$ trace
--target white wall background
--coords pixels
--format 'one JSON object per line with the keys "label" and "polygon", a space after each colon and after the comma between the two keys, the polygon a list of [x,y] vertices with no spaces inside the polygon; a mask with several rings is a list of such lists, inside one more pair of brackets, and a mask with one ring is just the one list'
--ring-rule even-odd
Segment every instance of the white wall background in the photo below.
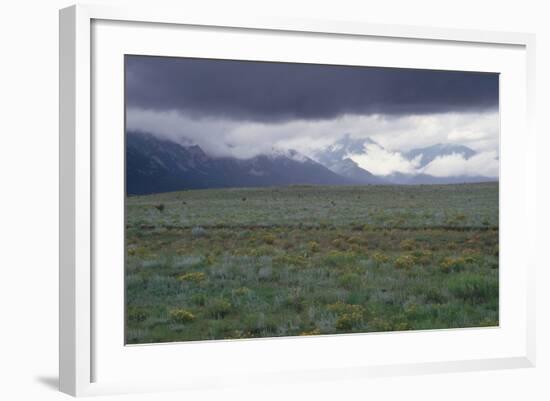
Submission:
{"label": "white wall background", "polygon": [[[72,1],[54,0],[3,1],[0,7],[0,326],[0,398],[8,400],[55,400],[69,398],[57,392],[57,299],[58,226],[58,9],[70,5]],[[547,251],[549,215],[546,205],[550,203],[546,172],[550,172],[548,108],[550,104],[550,28],[546,1],[456,0],[452,1],[430,0],[341,0],[324,3],[318,0],[222,1],[162,1],[98,0],[94,2],[112,4],[151,3],[158,7],[178,5],[189,10],[226,14],[270,15],[348,20],[363,20],[368,22],[532,32],[537,34],[537,127],[539,137],[538,254],[538,367],[533,369],[375,379],[358,382],[330,382],[279,388],[254,388],[189,394],[187,399],[232,400],[315,399],[320,400],[369,398],[373,399],[428,400],[479,400],[484,399],[515,400],[519,399],[542,400],[550,399],[548,380],[550,376],[550,322],[548,285],[550,278]],[[135,400],[181,399],[184,394],[172,394],[108,397]]]}

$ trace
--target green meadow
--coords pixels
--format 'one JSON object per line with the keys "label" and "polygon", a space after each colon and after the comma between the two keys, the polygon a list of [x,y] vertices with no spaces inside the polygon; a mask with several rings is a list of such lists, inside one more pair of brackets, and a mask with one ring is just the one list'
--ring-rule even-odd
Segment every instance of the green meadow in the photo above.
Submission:
{"label": "green meadow", "polygon": [[128,197],[126,203],[126,342],[130,344],[163,342],[369,332],[498,326],[499,273],[498,183],[407,186],[357,186],[343,187],[305,186],[196,190]]}

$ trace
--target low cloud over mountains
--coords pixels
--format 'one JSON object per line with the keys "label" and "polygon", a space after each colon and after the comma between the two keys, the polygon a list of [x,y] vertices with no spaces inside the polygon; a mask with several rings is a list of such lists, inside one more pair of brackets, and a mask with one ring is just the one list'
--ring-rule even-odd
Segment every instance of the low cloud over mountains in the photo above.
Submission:
{"label": "low cloud over mountains", "polygon": [[399,156],[417,168],[409,172],[393,171],[389,174],[376,174],[365,168],[365,163],[356,162],[369,159],[369,153],[373,146],[385,152],[385,149],[372,140],[353,140],[347,135],[314,156],[309,157],[293,149],[273,148],[267,152],[247,159],[209,155],[200,146],[189,143],[184,145],[149,134],[137,132],[129,132],[127,136],[126,159],[127,189],[128,195],[175,191],[186,189],[234,187],[278,186],[285,185],[340,185],[435,184],[494,181],[498,178],[460,169],[446,176],[429,175],[430,166],[450,160],[474,160],[481,155],[466,147],[447,145],[438,145],[423,149],[416,149]]}

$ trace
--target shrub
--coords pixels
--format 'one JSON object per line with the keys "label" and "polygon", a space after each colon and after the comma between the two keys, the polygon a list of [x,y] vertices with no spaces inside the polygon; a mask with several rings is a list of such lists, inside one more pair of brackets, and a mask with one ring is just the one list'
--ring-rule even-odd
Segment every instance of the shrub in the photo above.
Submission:
{"label": "shrub", "polygon": [[237,237],[238,238],[242,239],[249,238],[252,236],[252,232],[247,230],[243,230],[243,231],[238,232]]}
{"label": "shrub", "polygon": [[407,322],[405,315],[401,314],[392,317],[386,318],[380,318],[378,317],[368,321],[370,331],[399,331],[410,330],[413,328],[410,323]]}
{"label": "shrub", "polygon": [[178,280],[180,281],[184,281],[198,283],[204,281],[206,278],[206,274],[202,272],[188,272],[190,273],[185,273],[178,276]]}
{"label": "shrub", "polygon": [[405,239],[400,242],[400,247],[402,250],[411,251],[416,247],[416,244],[414,240],[410,239]]}
{"label": "shrub", "polygon": [[259,257],[263,256],[274,255],[275,253],[275,249],[269,245],[265,244],[261,244],[261,245],[254,246],[246,250],[244,253],[246,256]]}
{"label": "shrub", "polygon": [[345,243],[341,238],[337,238],[332,241],[332,244],[335,248],[340,249],[344,249],[345,247]]}
{"label": "shrub", "polygon": [[459,248],[458,244],[455,242],[451,241],[447,243],[447,248],[450,250],[457,250],[455,249]]}
{"label": "shrub", "polygon": [[454,219],[457,221],[465,221],[466,219],[466,215],[465,215],[461,213],[454,215]]}
{"label": "shrub", "polygon": [[369,327],[374,331],[390,331],[394,328],[391,322],[383,319],[381,318],[375,318],[369,321]]}
{"label": "shrub", "polygon": [[410,316],[414,316],[417,314],[418,310],[418,306],[416,303],[412,302],[409,302],[404,305],[403,309],[406,315]]}
{"label": "shrub", "polygon": [[394,264],[396,268],[401,269],[409,269],[413,267],[415,261],[413,256],[409,255],[402,255],[395,259]]}
{"label": "shrub", "polygon": [[191,300],[193,303],[194,304],[198,306],[205,306],[207,301],[207,296],[203,293],[196,293],[191,296]]}
{"label": "shrub", "polygon": [[362,230],[365,231],[372,231],[374,228],[374,226],[370,224],[367,223],[362,226]]}
{"label": "shrub", "polygon": [[299,334],[301,336],[319,335],[321,334],[321,331],[317,328],[316,328],[309,331],[304,331]]}
{"label": "shrub", "polygon": [[360,281],[361,279],[359,275],[355,273],[347,272],[338,277],[338,279],[339,285],[347,289],[351,289],[356,288],[360,285]]}
{"label": "shrub", "polygon": [[158,204],[154,205],[154,209],[155,207],[159,212],[163,212],[164,208],[165,210],[165,205],[161,203],[162,204]]}
{"label": "shrub", "polygon": [[240,287],[232,290],[232,295],[240,297],[241,296],[247,296],[252,292],[249,288],[245,287]]}
{"label": "shrub", "polygon": [[188,255],[182,255],[184,256],[179,256],[173,259],[172,262],[172,266],[177,269],[187,268],[192,267],[198,267],[202,264],[204,263],[204,257],[200,256]]}
{"label": "shrub", "polygon": [[286,308],[289,308],[301,312],[304,308],[304,297],[302,294],[302,290],[298,287],[294,287],[289,290],[289,292],[284,299],[283,304]]}
{"label": "shrub", "polygon": [[386,255],[380,252],[376,252],[372,254],[372,259],[378,264],[385,263],[389,261],[389,257]]}
{"label": "shrub", "polygon": [[323,261],[325,265],[336,267],[346,267],[355,262],[356,257],[355,254],[345,251],[341,251],[331,250],[326,256]]}
{"label": "shrub", "polygon": [[354,313],[358,313],[362,315],[365,313],[365,308],[361,305],[351,304],[347,304],[340,301],[336,302],[336,303],[328,305],[327,308],[330,311],[337,314],[343,314],[350,313],[348,314]]}
{"label": "shrub", "polygon": [[347,240],[348,243],[351,244],[361,244],[362,242],[361,238],[360,238],[356,236],[350,236]]}
{"label": "shrub", "polygon": [[431,303],[440,304],[445,302],[446,301],[446,297],[444,295],[438,288],[434,287],[429,287],[425,290],[424,295],[424,297],[427,303]]}
{"label": "shrub", "polygon": [[263,240],[266,244],[271,245],[273,245],[277,239],[276,236],[271,233],[268,233],[263,236]]}
{"label": "shrub", "polygon": [[266,332],[275,332],[277,329],[278,323],[273,316],[267,316],[262,312],[254,312],[244,316],[241,321],[242,321],[245,331],[249,333],[249,337],[261,335],[266,335]]}
{"label": "shrub", "polygon": [[204,228],[200,226],[195,226],[197,227],[193,227],[191,231],[193,237],[200,238],[198,237],[203,237],[207,236],[207,232]]}
{"label": "shrub", "polygon": [[310,241],[308,244],[309,250],[312,252],[318,252],[320,249],[319,244],[315,241]]}
{"label": "shrub", "polygon": [[142,308],[132,307],[128,307],[127,312],[127,317],[128,321],[138,322],[142,322],[147,318],[147,314],[145,310]]}
{"label": "shrub", "polygon": [[339,316],[336,321],[335,325],[336,329],[341,330],[350,330],[356,327],[362,323],[363,319],[363,314],[356,312],[351,312],[349,313],[345,313]]}
{"label": "shrub", "polygon": [[426,265],[431,263],[433,256],[433,252],[428,250],[423,250],[419,249],[414,251],[411,255],[414,257],[415,263],[423,265]]}
{"label": "shrub", "polygon": [[471,303],[485,302],[498,298],[498,280],[495,278],[486,277],[482,275],[474,273],[463,273],[463,274],[453,277],[449,280],[447,285],[449,290],[454,296],[463,300],[473,302]]}
{"label": "shrub", "polygon": [[466,248],[462,250],[462,254],[468,256],[479,256],[480,252],[478,249],[468,248]]}
{"label": "shrub", "polygon": [[285,255],[278,256],[273,259],[274,263],[281,265],[288,265],[301,267],[307,265],[307,260],[305,257],[298,255],[285,254]]}
{"label": "shrub", "polygon": [[195,319],[195,315],[189,311],[182,308],[174,308],[176,309],[171,309],[169,312],[169,317],[173,322],[180,323],[187,323],[192,321]]}
{"label": "shrub", "polygon": [[455,258],[449,257],[445,257],[440,263],[440,265],[441,269],[445,272],[454,272],[463,270],[466,264],[467,263],[465,259],[461,257]]}
{"label": "shrub", "polygon": [[356,244],[352,244],[349,250],[351,252],[358,253],[362,251],[361,245]]}
{"label": "shrub", "polygon": [[485,317],[479,324],[480,327],[492,327],[499,326],[499,322],[498,319],[492,319],[488,317]]}
{"label": "shrub", "polygon": [[223,319],[232,309],[232,304],[224,298],[213,298],[207,305],[207,310],[209,315],[217,319]]}
{"label": "shrub", "polygon": [[146,247],[134,245],[129,245],[127,248],[127,252],[129,256],[140,256],[142,257],[147,255],[148,251]]}
{"label": "shrub", "polygon": [[411,327],[409,323],[407,322],[398,322],[393,324],[393,329],[394,331],[398,331],[411,330]]}

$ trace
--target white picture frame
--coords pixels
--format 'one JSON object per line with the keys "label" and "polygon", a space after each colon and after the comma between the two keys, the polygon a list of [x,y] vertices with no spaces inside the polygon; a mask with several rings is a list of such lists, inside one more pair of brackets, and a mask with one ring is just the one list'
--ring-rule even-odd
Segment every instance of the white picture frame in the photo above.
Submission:
{"label": "white picture frame", "polygon": [[[271,383],[394,375],[527,367],[535,365],[534,258],[517,258],[520,254],[533,255],[536,212],[535,207],[535,135],[532,129],[534,104],[534,35],[521,33],[492,32],[407,26],[376,25],[361,22],[301,20],[270,18],[230,19],[214,15],[187,15],[185,10],[164,10],[153,7],[112,8],[107,6],[79,5],[60,10],[60,367],[60,390],[74,396],[142,391],[155,391],[241,385],[251,380]],[[145,25],[154,26],[159,35],[171,34],[166,29],[193,27],[205,32],[215,31],[216,36],[242,32],[253,34],[277,34],[352,40],[367,38],[382,39],[388,43],[399,40],[439,46],[455,46],[454,51],[485,50],[484,46],[512,50],[494,63],[503,63],[509,58],[516,67],[514,85],[504,89],[519,89],[518,96],[503,95],[521,109],[517,116],[505,115],[505,127],[523,127],[521,148],[511,137],[506,146],[517,151],[513,156],[503,148],[501,172],[505,184],[503,190],[521,182],[524,189],[505,198],[510,206],[503,210],[506,227],[521,228],[522,240],[514,250],[500,256],[519,269],[504,284],[502,297],[513,291],[519,301],[516,314],[518,322],[503,325],[491,331],[475,330],[428,331],[421,334],[410,333],[402,336],[397,334],[320,336],[304,339],[298,338],[205,342],[191,347],[180,344],[133,347],[126,361],[106,359],[113,349],[106,347],[106,336],[116,337],[113,342],[123,347],[122,339],[108,332],[116,314],[109,319],[98,312],[102,308],[93,295],[106,278],[94,271],[101,258],[94,251],[94,240],[104,224],[100,221],[96,194],[99,188],[94,177],[98,174],[100,154],[104,155],[118,150],[94,138],[94,127],[101,126],[95,119],[102,113],[95,110],[93,76],[102,66],[94,57],[109,38],[115,52],[125,51],[118,45],[126,40],[120,30],[130,30],[128,26],[113,27],[117,23],[133,23],[136,36]],[[284,361],[277,361],[271,369],[242,366],[232,375],[230,364],[209,375],[204,373],[209,367],[188,370],[185,380],[176,375],[159,378],[144,370],[129,370],[127,376],[111,373],[102,378],[101,366],[108,364],[119,370],[119,363],[136,364],[142,357],[145,365],[165,360],[167,366],[171,366],[172,347],[185,350],[191,359],[203,355],[211,359],[217,354],[242,358],[241,366],[253,360],[252,354],[261,355],[268,346],[283,354],[286,348],[312,356],[311,363],[297,364],[296,369],[286,370]],[[476,342],[498,343],[490,352],[473,351],[463,358],[444,356],[423,360],[412,354],[400,361],[384,357],[383,345],[387,340],[394,346],[423,346],[438,339],[445,336],[447,342],[457,341],[475,348]],[[367,341],[382,349],[380,357],[363,363],[361,352],[338,365],[331,362],[335,350],[350,343],[363,347]],[[123,292],[120,274],[107,292],[116,297],[115,291]],[[149,43],[139,44],[150,53],[158,37],[149,34]],[[107,23],[94,43],[94,23]],[[325,361],[318,361],[314,357],[322,347],[328,350]],[[465,60],[460,68],[466,69],[469,62],[475,70],[474,60]],[[513,110],[504,105],[503,113]],[[516,172],[508,175],[514,166]],[[168,47],[159,53],[166,54]],[[511,236],[505,243],[512,243]],[[121,105],[115,101],[115,109]]]}

